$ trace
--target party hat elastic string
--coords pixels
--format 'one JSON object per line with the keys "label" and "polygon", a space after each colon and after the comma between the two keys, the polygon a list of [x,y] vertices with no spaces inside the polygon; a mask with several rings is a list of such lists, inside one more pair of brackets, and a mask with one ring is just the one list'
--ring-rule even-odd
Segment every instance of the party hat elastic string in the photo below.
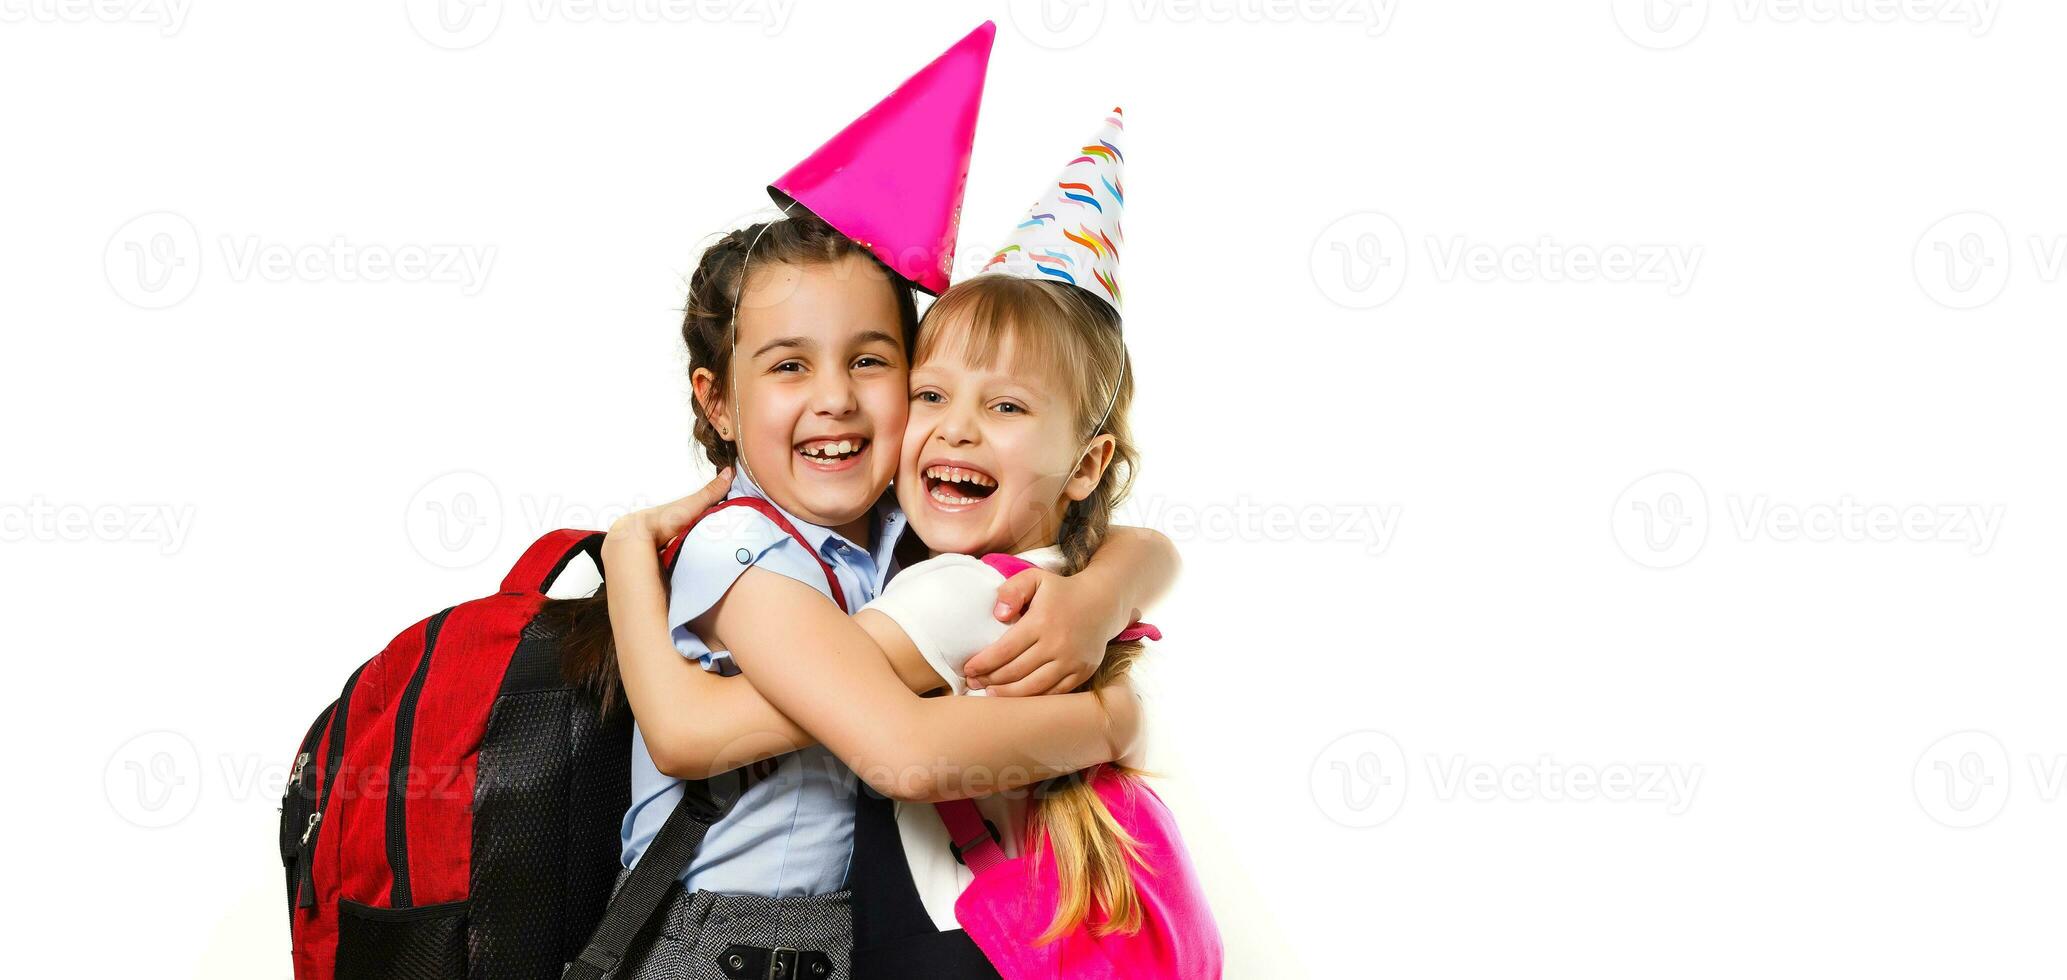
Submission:
{"label": "party hat elastic string", "polygon": [[727,360],[729,393],[732,403],[736,456],[741,470],[757,487],[761,484],[752,472],[743,445],[744,424],[742,410],[738,395],[740,385],[738,367],[736,363],[738,323],[752,255],[760,239],[775,222],[788,220],[794,202],[782,205],[782,217],[762,223],[750,241],[742,257],[739,278],[735,291],[733,308],[728,322]]}

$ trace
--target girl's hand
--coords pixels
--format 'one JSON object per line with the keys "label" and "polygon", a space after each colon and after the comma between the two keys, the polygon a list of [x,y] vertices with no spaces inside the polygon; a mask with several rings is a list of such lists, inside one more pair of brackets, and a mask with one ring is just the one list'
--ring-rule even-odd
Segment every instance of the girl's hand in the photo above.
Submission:
{"label": "girl's hand", "polygon": [[1091,677],[1103,659],[1109,639],[1127,627],[1128,610],[1120,609],[1111,595],[1101,595],[1089,582],[1035,568],[1013,575],[1000,587],[993,615],[1002,622],[1015,623],[999,639],[967,661],[963,671],[971,690],[986,689],[993,696],[1024,696],[1073,691]]}
{"label": "girl's hand", "polygon": [[720,470],[712,481],[696,492],[666,504],[630,513],[618,519],[607,532],[603,546],[607,580],[609,564],[636,560],[651,566],[657,552],[692,523],[700,514],[724,500],[732,480],[732,469],[727,467]]}

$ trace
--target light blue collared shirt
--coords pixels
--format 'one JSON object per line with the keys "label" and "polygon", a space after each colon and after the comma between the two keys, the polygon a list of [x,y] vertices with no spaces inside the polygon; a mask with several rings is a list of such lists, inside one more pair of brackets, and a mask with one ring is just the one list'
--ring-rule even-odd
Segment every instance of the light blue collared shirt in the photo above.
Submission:
{"label": "light blue collared shirt", "polygon": [[[829,893],[844,888],[853,842],[855,775],[824,747],[815,746],[780,757],[776,770],[749,785],[731,812],[712,827],[681,879],[688,890],[784,897]],[[746,507],[728,508],[698,523],[684,542],[670,582],[669,620],[677,650],[726,675],[739,672],[725,653],[713,653],[686,625],[712,608],[750,565],[786,575],[832,598],[818,558],[831,566],[852,612],[874,598],[895,569],[894,548],[906,518],[887,493],[873,512],[874,548],[867,548],[777,507],[815,551],[816,557],[764,516]],[[682,781],[658,772],[635,721],[631,765],[631,805],[621,825],[622,863],[631,868],[682,797]],[[768,498],[740,467],[728,495]],[[718,778],[740,779],[736,772]]]}

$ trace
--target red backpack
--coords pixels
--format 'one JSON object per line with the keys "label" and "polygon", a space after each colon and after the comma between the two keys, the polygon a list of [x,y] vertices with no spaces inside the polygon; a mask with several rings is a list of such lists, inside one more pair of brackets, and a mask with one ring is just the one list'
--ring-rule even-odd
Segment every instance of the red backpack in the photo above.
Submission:
{"label": "red backpack", "polygon": [[[629,806],[631,715],[623,705],[604,719],[595,698],[564,678],[559,639],[540,617],[552,582],[579,553],[599,562],[603,532],[558,529],[527,548],[493,595],[458,604],[410,627],[350,676],[336,700],[321,712],[300,743],[281,805],[280,851],[285,869],[295,980],[550,980],[600,977],[616,966],[651,921],[708,831],[734,800],[695,780],[621,886],[620,825]],[[810,544],[773,506],[755,497],[722,501],[696,519],[734,505],[756,509],[809,550]],[[660,557],[669,573],[685,532]],[[836,595],[839,583],[820,562]]]}
{"label": "red backpack", "polygon": [[547,534],[527,549],[493,595],[455,605],[409,628],[352,674],[333,704],[322,711],[299,745],[283,800],[280,844],[290,910],[296,980],[446,978],[554,978],[581,952],[609,900],[619,863],[619,825],[629,802],[629,711],[602,720],[594,701],[563,680],[557,641],[533,623],[555,578],[579,552],[599,556],[601,532],[562,530]]}

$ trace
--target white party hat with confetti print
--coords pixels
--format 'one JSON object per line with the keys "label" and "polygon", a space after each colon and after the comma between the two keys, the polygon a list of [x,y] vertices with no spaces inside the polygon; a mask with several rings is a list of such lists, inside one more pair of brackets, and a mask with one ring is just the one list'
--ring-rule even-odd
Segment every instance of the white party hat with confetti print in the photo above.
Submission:
{"label": "white party hat with confetti print", "polygon": [[1122,243],[1121,218],[1124,206],[1123,163],[1123,118],[1120,108],[1114,108],[1097,134],[1083,146],[1055,180],[1048,185],[1003,246],[981,271],[1067,282],[1089,291],[1119,311],[1122,303],[1118,275],[1119,248]]}

